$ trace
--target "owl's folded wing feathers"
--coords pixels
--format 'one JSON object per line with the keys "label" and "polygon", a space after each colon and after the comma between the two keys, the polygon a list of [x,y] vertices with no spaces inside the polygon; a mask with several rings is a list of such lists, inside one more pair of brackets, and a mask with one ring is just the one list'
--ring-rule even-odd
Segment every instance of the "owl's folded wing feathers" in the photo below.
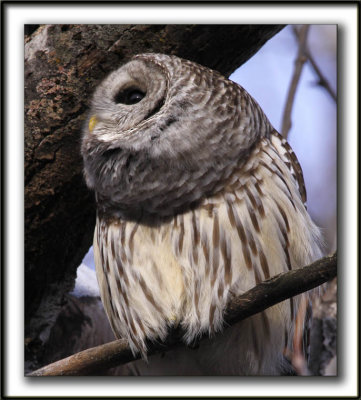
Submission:
{"label": "owl's folded wing feathers", "polygon": [[[302,204],[305,197],[303,181],[299,166],[283,143],[281,138],[272,135],[270,139],[263,138],[252,151],[246,163],[242,162],[228,179],[223,191],[204,200],[200,207],[174,217],[171,221],[157,227],[151,227],[131,222],[120,221],[108,224],[98,219],[95,241],[98,277],[105,307],[117,336],[128,338],[133,349],[146,354],[145,338],[165,338],[169,325],[181,323],[186,333],[185,340],[190,342],[201,332],[207,330],[212,333],[222,327],[223,315],[229,296],[241,294],[263,280],[292,268],[297,268],[321,255],[317,242],[319,234]],[[297,303],[294,299],[290,299],[244,322],[239,327],[244,331],[257,329],[257,341],[252,333],[238,351],[250,353],[255,360],[257,351],[270,352],[268,359],[274,358],[273,352],[280,353],[287,344]]]}

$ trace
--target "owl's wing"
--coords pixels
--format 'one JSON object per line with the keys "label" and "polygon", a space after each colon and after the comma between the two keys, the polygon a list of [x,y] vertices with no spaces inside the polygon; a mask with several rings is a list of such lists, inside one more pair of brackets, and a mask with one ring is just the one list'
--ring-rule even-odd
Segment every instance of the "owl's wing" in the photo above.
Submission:
{"label": "owl's wing", "polygon": [[306,204],[307,200],[306,190],[303,175],[302,169],[300,165],[296,155],[291,147],[287,141],[277,131],[273,131],[271,135],[271,142],[274,147],[278,152],[283,160],[284,160],[284,164],[288,167],[298,187],[303,203]]}
{"label": "owl's wing", "polygon": [[[252,151],[247,161],[234,170],[233,174],[225,178],[224,190],[205,200],[199,208],[174,218],[172,232],[172,244],[175,255],[182,269],[186,294],[182,322],[187,329],[188,337],[190,341],[201,331],[208,330],[212,332],[222,325],[223,313],[230,296],[243,293],[262,281],[279,273],[302,266],[320,256],[317,242],[319,232],[310,219],[303,204],[305,195],[302,172],[296,159],[278,136],[262,139]],[[296,304],[294,299],[289,299],[257,317],[263,333],[267,334],[272,326],[273,340],[277,341],[277,335],[285,341],[290,334],[289,328],[294,317]]]}

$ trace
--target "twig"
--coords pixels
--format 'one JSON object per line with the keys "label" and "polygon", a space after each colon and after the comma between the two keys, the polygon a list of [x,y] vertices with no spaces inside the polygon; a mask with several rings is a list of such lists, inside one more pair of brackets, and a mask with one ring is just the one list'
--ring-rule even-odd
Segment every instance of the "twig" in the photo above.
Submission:
{"label": "twig", "polygon": [[[322,86],[328,92],[335,102],[337,101],[337,96],[328,81],[325,77],[315,61],[311,53],[309,48],[306,46],[305,51],[305,55],[307,58],[318,77],[318,85]],[[294,25],[293,27],[293,31],[296,36],[297,40],[300,40],[299,35],[300,35],[298,31]]]}
{"label": "twig", "polygon": [[307,59],[305,54],[306,46],[307,34],[309,29],[309,25],[304,25],[300,28],[299,37],[299,45],[298,52],[295,64],[293,75],[289,89],[284,112],[283,117],[282,126],[281,130],[283,137],[287,138],[289,131],[291,127],[291,114],[295,97],[296,91],[304,64]]}
{"label": "twig", "polygon": [[304,353],[303,343],[304,329],[304,322],[306,317],[307,309],[307,298],[303,297],[300,302],[295,322],[295,325],[293,341],[293,350],[291,353],[291,364],[298,376],[306,376],[310,375],[307,366],[307,362]]}
{"label": "twig", "polygon": [[[225,326],[230,326],[248,317],[264,310],[284,300],[314,288],[335,277],[337,273],[337,257],[336,252],[333,256],[323,258],[306,267],[278,275],[257,285],[242,295],[231,299],[224,316]],[[133,356],[127,342],[123,340],[118,340],[86,350],[41,368],[28,375],[29,376],[87,375],[99,373],[99,371],[132,361],[140,358],[140,356]],[[184,333],[178,328],[171,332],[164,343],[149,343],[148,354],[150,355],[160,352],[165,352],[180,346],[184,346],[181,340]],[[208,333],[204,333],[200,340],[209,339]]]}

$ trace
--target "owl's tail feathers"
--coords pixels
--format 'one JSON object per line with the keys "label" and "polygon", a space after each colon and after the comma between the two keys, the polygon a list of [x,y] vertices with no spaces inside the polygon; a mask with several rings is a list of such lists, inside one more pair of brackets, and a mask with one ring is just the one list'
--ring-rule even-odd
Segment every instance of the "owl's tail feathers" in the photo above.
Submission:
{"label": "owl's tail feathers", "polygon": [[146,325],[144,321],[145,334],[136,336],[132,334],[128,334],[128,338],[129,346],[131,350],[134,357],[138,359],[140,354],[141,359],[148,364],[149,348],[153,349],[153,351],[161,350],[163,347],[167,348],[173,344],[171,343],[179,343],[181,336],[181,331],[177,329],[168,329],[170,328],[165,321],[163,325],[158,325],[158,331],[151,327]]}
{"label": "owl's tail feathers", "polygon": [[131,337],[128,338],[129,346],[134,357],[134,358],[138,359],[140,354],[141,359],[146,362],[148,363],[147,348],[146,344],[144,340],[137,340],[134,338],[130,338]]}

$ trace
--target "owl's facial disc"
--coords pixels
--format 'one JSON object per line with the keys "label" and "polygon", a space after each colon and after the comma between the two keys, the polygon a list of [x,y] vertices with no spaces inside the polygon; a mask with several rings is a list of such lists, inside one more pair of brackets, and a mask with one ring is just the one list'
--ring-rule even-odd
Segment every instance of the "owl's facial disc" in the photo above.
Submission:
{"label": "owl's facial disc", "polygon": [[[266,135],[272,128],[260,109],[240,87],[213,71],[193,63],[171,56],[152,54],[138,56],[112,73],[99,85],[94,94],[89,120],[83,136],[82,149],[85,176],[88,186],[95,189],[104,201],[109,200],[109,211],[115,205],[123,210],[129,210],[165,214],[180,206],[179,197],[190,177],[196,177],[193,202],[202,193],[201,184],[209,194],[215,174],[222,177],[236,166],[240,159],[244,158],[250,147],[258,138]],[[159,176],[162,181],[163,185],[159,185]]]}
{"label": "owl's facial disc", "polygon": [[[97,89],[94,95],[91,114],[96,116],[96,125],[89,119],[89,133],[96,137],[103,143],[111,143],[113,148],[115,146],[129,148],[143,140],[145,141],[154,135],[150,133],[148,124],[145,128],[143,124],[154,115],[158,113],[165,103],[167,93],[168,79],[163,69],[158,65],[154,63],[141,60],[133,60],[120,68],[109,75]],[[134,135],[136,129],[138,134]]]}

